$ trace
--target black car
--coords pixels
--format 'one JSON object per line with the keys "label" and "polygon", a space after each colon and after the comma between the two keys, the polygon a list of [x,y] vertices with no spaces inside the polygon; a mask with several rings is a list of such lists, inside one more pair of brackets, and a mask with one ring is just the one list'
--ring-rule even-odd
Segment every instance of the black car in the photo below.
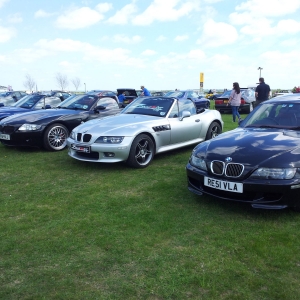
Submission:
{"label": "black car", "polygon": [[120,103],[120,107],[125,107],[129,104],[135,99],[138,97],[138,94],[136,90],[131,88],[118,88],[117,91],[117,96],[119,96],[121,94],[125,93],[125,98],[123,102],[124,103]]}
{"label": "black car", "polygon": [[25,93],[27,92],[19,91],[9,91],[5,92],[0,92],[0,107],[3,106],[7,106],[11,105],[19,100],[23,97],[29,94]]}
{"label": "black car", "polygon": [[168,92],[163,96],[168,97],[173,97],[179,99],[188,99],[192,100],[195,104],[197,109],[206,108],[204,109],[209,109],[210,107],[210,100],[200,95],[196,92],[192,90],[178,90],[176,91],[170,91]]}
{"label": "black car", "polygon": [[0,107],[0,120],[6,117],[16,114],[25,113],[31,111],[43,109],[48,109],[56,107],[61,104],[61,99],[58,97],[49,97],[48,95],[44,94],[37,93],[33,93],[22,98],[18,101],[14,103],[10,106],[6,106]]}
{"label": "black car", "polygon": [[[253,109],[254,108],[253,104],[255,101],[255,92],[253,89],[249,88],[241,88],[241,104],[239,108],[239,112],[246,113],[250,113]],[[232,110],[231,106],[229,105],[228,104],[229,98],[232,90],[227,90],[229,91],[225,91],[222,95],[215,98],[215,109],[221,112],[231,112]]]}
{"label": "black car", "polygon": [[222,134],[211,140],[201,143],[194,149],[186,167],[189,190],[198,195],[206,194],[226,200],[240,201],[251,204],[254,208],[277,209],[291,207],[300,211],[300,96],[296,94],[288,97],[276,98],[264,102],[253,110],[240,124],[238,128]]}
{"label": "black car", "polygon": [[60,103],[58,107],[54,109],[47,109],[19,114],[8,117],[0,121],[0,140],[4,145],[11,146],[24,146],[43,147],[48,150],[61,150],[65,148],[66,144],[66,140],[71,130],[80,124],[89,120],[95,119],[117,114],[120,110],[117,102],[115,98],[107,97],[103,97],[97,92],[71,97]]}

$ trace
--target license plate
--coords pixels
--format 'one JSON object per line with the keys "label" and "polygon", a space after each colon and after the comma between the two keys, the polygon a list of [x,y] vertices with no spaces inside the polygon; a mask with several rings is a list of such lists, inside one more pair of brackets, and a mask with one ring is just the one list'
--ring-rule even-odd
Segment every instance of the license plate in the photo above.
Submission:
{"label": "license plate", "polygon": [[228,100],[225,100],[223,101],[225,105],[226,104],[228,103]]}
{"label": "license plate", "polygon": [[124,103],[127,104],[129,103],[129,100],[124,100]]}
{"label": "license plate", "polygon": [[71,144],[71,148],[76,151],[79,152],[90,153],[90,147],[82,146],[78,146],[74,144]]}
{"label": "license plate", "polygon": [[0,139],[6,140],[10,140],[10,135],[8,134],[0,134]]}
{"label": "license plate", "polygon": [[232,182],[220,180],[215,179],[207,177],[204,177],[204,185],[209,187],[225,191],[233,192],[238,193],[243,193],[243,184],[241,183]]}

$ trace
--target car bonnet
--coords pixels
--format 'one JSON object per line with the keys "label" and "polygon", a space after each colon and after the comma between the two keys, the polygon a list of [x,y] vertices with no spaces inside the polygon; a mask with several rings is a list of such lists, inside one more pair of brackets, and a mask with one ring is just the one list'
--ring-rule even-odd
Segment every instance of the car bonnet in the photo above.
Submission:
{"label": "car bonnet", "polygon": [[[293,160],[298,161],[300,152],[300,135],[291,136],[288,131],[278,131],[267,129],[244,129],[238,128],[238,129],[224,133],[213,139],[205,143],[196,150],[197,156],[206,156],[207,160],[219,160],[224,161],[228,157],[232,162],[241,163],[252,166],[260,165],[264,163],[269,164],[273,164],[274,168],[276,163],[282,165],[284,164],[289,165]],[[291,151],[294,154],[299,154],[288,159],[284,159],[287,155],[290,156]]]}
{"label": "car bonnet", "polygon": [[83,132],[93,134],[108,134],[108,132],[111,134],[129,135],[134,134],[134,132],[143,126],[147,126],[149,123],[151,128],[155,124],[162,124],[166,123],[165,118],[161,118],[152,116],[133,114],[120,114],[115,116],[109,116],[104,118],[92,120],[82,124],[76,127],[73,131],[79,132]]}

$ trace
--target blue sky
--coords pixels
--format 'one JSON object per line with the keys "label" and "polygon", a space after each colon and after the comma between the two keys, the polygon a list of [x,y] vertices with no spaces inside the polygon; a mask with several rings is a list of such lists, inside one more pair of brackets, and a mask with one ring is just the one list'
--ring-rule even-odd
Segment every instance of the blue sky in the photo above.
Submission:
{"label": "blue sky", "polygon": [[117,0],[102,2],[91,0],[80,1],[58,0],[47,1],[35,0],[0,0],[0,85],[11,85],[14,90],[25,90],[24,84],[26,73],[32,77],[40,90],[59,89],[56,79],[58,72],[69,79],[68,90],[75,90],[74,85],[70,82],[75,78],[79,78],[81,83],[79,90],[84,90],[84,82],[87,90],[96,89],[109,89],[113,90],[123,87],[138,88],[142,85],[151,90],[159,90],[199,88],[200,72],[204,72],[204,89],[223,88],[231,88],[233,82],[238,81],[242,87],[258,82],[259,72],[258,67],[262,67],[261,74],[272,88],[292,88],[300,85],[300,0],[159,0]]}

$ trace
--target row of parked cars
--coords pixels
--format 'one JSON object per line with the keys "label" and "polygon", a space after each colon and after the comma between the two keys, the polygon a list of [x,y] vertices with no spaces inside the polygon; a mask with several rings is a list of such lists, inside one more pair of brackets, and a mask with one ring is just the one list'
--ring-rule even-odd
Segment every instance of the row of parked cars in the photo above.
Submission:
{"label": "row of parked cars", "polygon": [[23,102],[23,108],[27,107],[27,112],[17,113],[3,118],[0,122],[0,142],[7,146],[26,146],[43,147],[48,150],[57,151],[67,147],[69,156],[73,159],[95,163],[111,163],[124,162],[131,167],[144,168],[148,166],[156,154],[191,145],[197,145],[193,150],[186,166],[188,189],[199,196],[204,194],[224,199],[248,203],[257,208],[278,209],[290,207],[300,211],[300,95],[284,96],[274,98],[264,102],[253,110],[235,129],[222,134],[224,122],[219,111],[202,107],[197,109],[196,102],[190,99],[171,96],[163,96],[137,97],[124,108],[120,108],[115,96],[108,96],[105,91],[94,91],[80,95],[74,95],[59,103],[56,107],[47,109],[44,98],[36,99],[36,103],[42,102],[43,108],[33,110],[29,108],[30,103]]}

